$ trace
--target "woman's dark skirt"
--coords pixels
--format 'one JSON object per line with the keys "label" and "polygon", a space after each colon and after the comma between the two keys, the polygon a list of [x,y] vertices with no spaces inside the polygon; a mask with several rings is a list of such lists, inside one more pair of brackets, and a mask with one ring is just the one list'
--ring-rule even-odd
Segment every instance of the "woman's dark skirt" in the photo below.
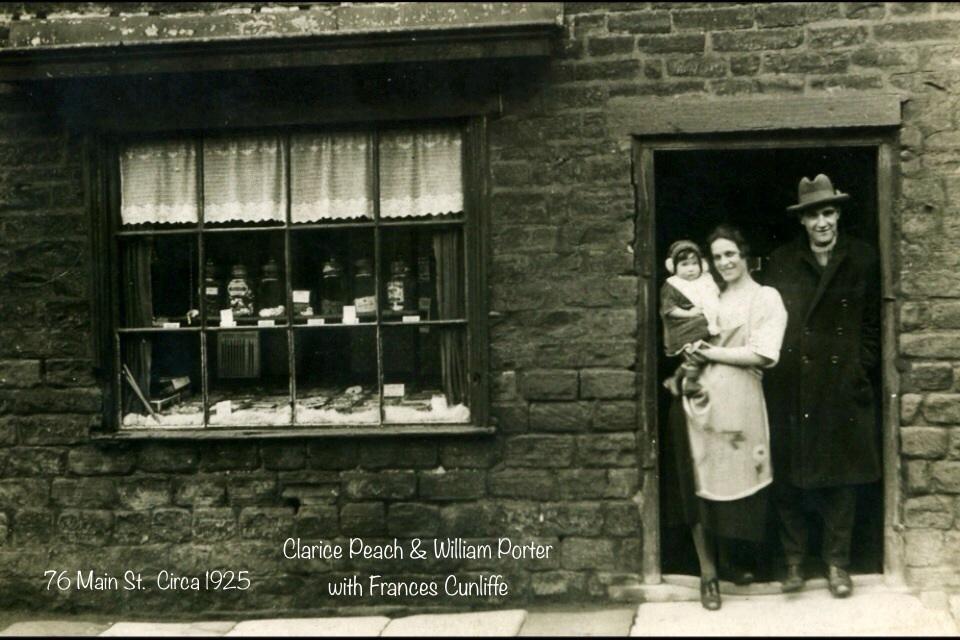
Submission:
{"label": "woman's dark skirt", "polygon": [[673,453],[674,460],[665,460],[662,469],[664,512],[667,526],[685,524],[692,526],[698,523],[718,537],[757,542],[762,542],[766,536],[769,496],[769,486],[747,497],[731,501],[713,501],[696,496],[694,474],[685,416],[680,398],[673,398],[669,410],[668,427],[664,432],[664,451]]}

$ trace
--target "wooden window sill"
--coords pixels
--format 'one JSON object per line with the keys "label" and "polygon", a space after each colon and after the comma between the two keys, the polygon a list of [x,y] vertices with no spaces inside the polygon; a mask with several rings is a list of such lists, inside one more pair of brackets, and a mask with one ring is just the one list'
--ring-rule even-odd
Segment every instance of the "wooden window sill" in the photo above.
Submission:
{"label": "wooden window sill", "polygon": [[256,427],[163,428],[124,429],[116,432],[95,434],[91,438],[96,441],[115,441],[169,439],[190,440],[228,440],[290,438],[326,438],[396,436],[462,436],[487,435],[495,433],[495,428],[490,426],[456,425],[398,425],[384,426],[340,427]]}

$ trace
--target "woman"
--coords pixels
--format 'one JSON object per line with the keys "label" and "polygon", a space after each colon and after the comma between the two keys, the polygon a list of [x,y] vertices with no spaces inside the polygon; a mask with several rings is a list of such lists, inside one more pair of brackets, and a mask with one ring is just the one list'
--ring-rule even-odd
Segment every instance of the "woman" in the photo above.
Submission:
{"label": "woman", "polygon": [[787,314],[778,292],[755,282],[748,270],[749,247],[738,230],[722,224],[707,238],[713,269],[720,277],[719,334],[710,343],[700,342],[691,356],[705,365],[699,379],[701,390],[676,400],[671,410],[671,426],[676,444],[684,520],[691,526],[701,571],[701,603],[710,611],[721,607],[714,542],[717,538],[759,542],[763,540],[766,526],[767,488],[772,481],[767,413],[761,383],[761,369],[774,366],[778,360],[787,318]]}

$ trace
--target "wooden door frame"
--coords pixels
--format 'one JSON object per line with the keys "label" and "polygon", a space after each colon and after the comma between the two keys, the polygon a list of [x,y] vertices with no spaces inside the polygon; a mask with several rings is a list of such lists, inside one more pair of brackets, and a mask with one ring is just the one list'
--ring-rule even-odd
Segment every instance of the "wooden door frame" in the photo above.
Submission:
{"label": "wooden door frame", "polygon": [[901,515],[900,459],[898,445],[899,421],[899,377],[895,361],[897,352],[896,295],[899,286],[895,268],[897,239],[897,226],[893,224],[895,195],[898,187],[899,152],[897,129],[871,130],[822,130],[806,132],[774,132],[754,133],[632,136],[632,179],[635,193],[636,215],[635,267],[639,278],[637,379],[638,383],[639,457],[641,462],[643,542],[642,572],[644,584],[661,583],[660,499],[658,447],[659,429],[657,398],[659,391],[657,376],[657,314],[655,153],[659,151],[722,151],[830,147],[872,147],[877,149],[877,223],[881,273],[882,304],[882,423],[883,495],[883,569],[886,583],[903,584],[904,565]]}

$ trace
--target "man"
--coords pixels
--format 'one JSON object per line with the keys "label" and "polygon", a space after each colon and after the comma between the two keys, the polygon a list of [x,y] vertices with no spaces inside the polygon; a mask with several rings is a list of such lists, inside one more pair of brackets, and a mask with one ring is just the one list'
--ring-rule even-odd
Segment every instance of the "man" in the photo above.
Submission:
{"label": "man", "polygon": [[829,178],[821,173],[812,180],[802,177],[798,189],[798,203],[786,209],[797,217],[805,232],[794,241],[778,249],[771,255],[765,281],[780,292],[789,316],[779,364],[768,372],[765,382],[770,420],[777,510],[780,517],[780,535],[787,563],[787,574],[782,586],[784,593],[803,589],[802,562],[807,549],[809,523],[803,505],[812,505],[820,514],[824,524],[822,556],[828,568],[828,586],[834,597],[848,597],[853,591],[848,571],[858,485],[878,480],[880,473],[880,460],[876,435],[873,391],[867,373],[879,363],[880,309],[878,261],[874,250],[866,243],[839,233],[840,203],[850,200],[848,194],[835,190]]}

